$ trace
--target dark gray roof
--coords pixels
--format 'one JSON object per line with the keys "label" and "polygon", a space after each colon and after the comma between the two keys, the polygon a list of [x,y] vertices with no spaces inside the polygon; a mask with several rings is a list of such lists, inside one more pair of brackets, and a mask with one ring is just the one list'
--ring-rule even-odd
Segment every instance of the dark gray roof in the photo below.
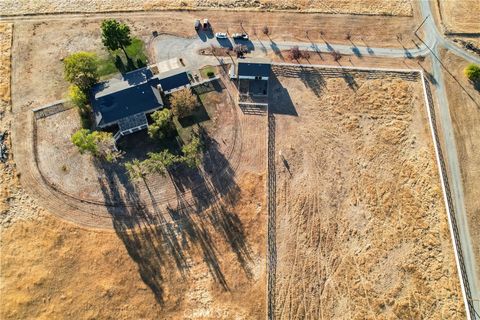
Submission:
{"label": "dark gray roof", "polygon": [[106,82],[97,84],[92,90],[91,101],[96,120],[96,125],[101,126],[116,122],[121,119],[132,116],[136,114],[159,108],[164,104],[157,89],[158,84],[161,84],[163,90],[166,91],[186,85],[190,83],[188,76],[185,69],[177,69],[155,76],[151,72],[148,68],[143,68],[124,75],[122,79],[112,79]]}
{"label": "dark gray roof", "polygon": [[238,62],[238,73],[237,71],[238,76],[252,76],[269,77],[271,69],[271,65],[269,61],[262,60],[258,59],[249,59],[247,60],[242,60]]}

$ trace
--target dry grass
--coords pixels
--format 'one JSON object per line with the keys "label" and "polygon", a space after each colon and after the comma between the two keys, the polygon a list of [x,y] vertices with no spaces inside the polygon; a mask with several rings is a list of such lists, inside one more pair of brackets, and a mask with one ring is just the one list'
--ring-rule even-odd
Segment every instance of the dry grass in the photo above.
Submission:
{"label": "dry grass", "polygon": [[4,108],[10,101],[10,72],[11,66],[10,62],[11,50],[12,39],[13,25],[8,23],[0,23],[0,104],[2,108],[0,110]]}
{"label": "dry grass", "polygon": [[[464,312],[444,205],[425,113],[420,82],[392,78],[368,79],[363,74],[354,74],[349,86],[341,76],[334,78],[319,74],[304,75],[300,80],[278,70],[280,84],[287,89],[298,117],[278,115],[276,128],[277,180],[277,261],[276,311],[278,319],[463,319]],[[289,103],[284,97],[271,105],[284,106]]]}
{"label": "dry grass", "polygon": [[478,0],[449,0],[447,1],[439,1],[441,13],[442,21],[447,32],[472,33],[478,33],[480,29],[480,23],[478,18],[480,10],[480,4]]}
{"label": "dry grass", "polygon": [[[159,319],[245,319],[262,318],[265,311],[265,245],[264,177],[250,174],[244,176],[240,183],[242,190],[239,200],[232,209],[243,225],[249,257],[242,266],[233,250],[226,241],[219,225],[208,225],[211,209],[195,216],[204,233],[211,234],[214,245],[214,253],[219,262],[218,268],[225,278],[228,290],[223,289],[217,280],[217,271],[210,269],[206,259],[203,246],[189,237],[190,230],[175,230],[175,236],[181,244],[183,253],[188,261],[188,268],[183,275],[176,266],[174,258],[168,249],[168,245],[153,228],[146,227],[126,233],[100,232],[85,230],[58,220],[47,214],[41,214],[34,221],[18,222],[8,228],[1,228],[1,283],[2,303],[0,319],[54,319],[74,317],[84,319]],[[153,292],[153,287],[162,291]]]}
{"label": "dry grass", "polygon": [[296,10],[312,12],[365,14],[407,16],[412,16],[412,6],[410,0],[391,0],[387,1],[373,0],[359,0],[355,1],[345,0],[265,0],[258,1],[246,0],[153,0],[137,2],[139,1],[127,0],[118,1],[110,0],[84,0],[80,1],[58,0],[53,1],[49,0],[33,0],[27,1],[5,0],[0,3],[0,11],[4,14],[12,15],[19,14],[44,13],[83,12],[112,11],[145,10],[160,10],[176,8],[189,9],[216,8],[251,9],[282,10]]}

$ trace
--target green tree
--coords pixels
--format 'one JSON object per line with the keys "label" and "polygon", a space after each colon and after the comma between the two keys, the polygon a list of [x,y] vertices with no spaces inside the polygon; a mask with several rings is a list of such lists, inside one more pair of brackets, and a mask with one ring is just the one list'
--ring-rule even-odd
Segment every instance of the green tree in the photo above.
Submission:
{"label": "green tree", "polygon": [[69,89],[68,90],[68,96],[71,102],[81,110],[84,110],[86,106],[88,103],[88,99],[86,94],[76,85],[70,85]]}
{"label": "green tree", "polygon": [[169,109],[163,108],[165,109],[159,110],[154,112],[151,116],[154,121],[148,128],[148,133],[151,138],[155,138],[162,139],[168,136],[173,132],[174,128],[172,113]]}
{"label": "green tree", "polygon": [[151,153],[153,152],[148,153],[148,158],[144,162],[146,170],[151,173],[158,173],[162,175],[165,175],[167,171],[179,161],[178,156],[173,155],[170,151],[166,150],[162,150],[161,152],[155,153]]}
{"label": "green tree", "polygon": [[79,87],[83,92],[87,92],[98,80],[97,65],[97,59],[95,53],[85,52],[78,52],[71,55],[64,59],[64,75],[66,80],[71,83]]}
{"label": "green tree", "polygon": [[71,136],[71,140],[74,145],[77,146],[81,154],[83,154],[86,152],[90,153],[94,155],[97,155],[98,151],[97,143],[96,142],[94,136],[92,136],[90,130],[86,129],[81,129],[77,131]]}
{"label": "green tree", "polygon": [[71,140],[74,145],[77,146],[81,154],[83,154],[86,152],[92,154],[93,156],[102,158],[109,162],[115,161],[122,155],[116,148],[114,139],[112,134],[107,132],[95,131],[91,132],[90,130],[86,129],[80,129],[71,136]]}
{"label": "green tree", "polygon": [[103,21],[101,26],[102,34],[102,41],[105,47],[113,51],[121,48],[127,58],[129,60],[125,47],[130,45],[132,42],[130,35],[130,29],[125,23],[121,23],[114,19],[108,19]]}
{"label": "green tree", "polygon": [[197,98],[190,89],[182,89],[172,93],[169,100],[174,114],[179,118],[182,118],[191,115],[197,106]]}
{"label": "green tree", "polygon": [[464,70],[464,73],[467,78],[471,81],[475,83],[480,82],[480,66],[472,63],[473,64],[469,64]]}
{"label": "green tree", "polygon": [[183,156],[181,161],[191,168],[194,168],[199,166],[201,162],[201,157],[203,149],[203,146],[201,141],[199,137],[195,135],[192,139],[190,143],[183,146],[182,147]]}
{"label": "green tree", "polygon": [[137,159],[132,160],[134,161],[127,162],[125,163],[125,167],[127,171],[129,178],[131,181],[139,179],[144,179],[147,172],[146,171],[144,163]]}
{"label": "green tree", "polygon": [[90,134],[92,135],[97,147],[97,155],[109,162],[113,162],[120,158],[121,154],[116,147],[114,138],[112,133],[108,132],[98,131],[94,131]]}

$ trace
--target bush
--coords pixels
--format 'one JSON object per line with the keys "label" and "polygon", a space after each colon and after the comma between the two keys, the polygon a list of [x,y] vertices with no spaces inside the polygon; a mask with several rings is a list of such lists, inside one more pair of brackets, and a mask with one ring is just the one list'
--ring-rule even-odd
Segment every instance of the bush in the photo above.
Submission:
{"label": "bush", "polygon": [[74,105],[80,109],[84,109],[88,103],[88,99],[86,94],[76,85],[71,85],[68,90],[68,95],[69,99]]}
{"label": "bush", "polygon": [[168,136],[171,135],[174,129],[173,120],[172,114],[170,110],[165,108],[161,110],[155,111],[151,116],[154,121],[148,128],[148,133],[151,138],[163,139]]}
{"label": "bush", "polygon": [[215,72],[209,71],[207,73],[207,77],[212,78],[213,78],[215,74],[213,73]]}
{"label": "bush", "polygon": [[86,152],[96,157],[99,157],[109,162],[116,161],[121,155],[116,148],[114,139],[111,133],[96,131],[91,132],[90,130],[86,129],[80,129],[74,133],[71,137],[72,143],[77,146],[81,154],[83,154]]}
{"label": "bush", "polygon": [[170,102],[173,112],[178,118],[182,118],[191,115],[197,107],[197,98],[190,89],[184,89],[174,92],[170,97]]}
{"label": "bush", "polygon": [[476,83],[480,82],[480,66],[472,63],[473,64],[469,64],[464,70],[464,73],[467,78],[471,81],[475,83]]}
{"label": "bush", "polygon": [[87,92],[98,80],[97,63],[97,58],[94,53],[84,52],[78,52],[71,55],[64,59],[64,75],[66,80],[80,88],[83,92]]}

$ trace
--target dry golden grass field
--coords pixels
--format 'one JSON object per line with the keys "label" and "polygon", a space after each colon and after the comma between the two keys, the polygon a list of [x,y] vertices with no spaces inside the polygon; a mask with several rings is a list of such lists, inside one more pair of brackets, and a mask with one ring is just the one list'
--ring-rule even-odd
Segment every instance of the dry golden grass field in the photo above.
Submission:
{"label": "dry golden grass field", "polygon": [[25,1],[3,0],[0,4],[0,12],[6,15],[47,13],[88,12],[145,10],[185,9],[220,8],[278,10],[296,10],[312,12],[368,14],[379,15],[412,16],[412,0],[391,0],[387,1],[375,0],[359,0],[355,1],[345,0],[262,0],[258,1],[244,0],[151,0],[144,1],[124,0],[117,1],[113,0],[79,0],[75,1],[63,0],[29,0]]}
{"label": "dry golden grass field", "polygon": [[361,73],[348,73],[332,76],[327,69],[276,67],[275,72],[278,82],[271,90],[276,97],[271,103],[276,114],[275,146],[277,178],[276,186],[276,230],[277,264],[275,299],[275,311],[277,319],[464,319],[464,310],[436,163],[425,108],[421,81],[376,74],[373,78]]}
{"label": "dry golden grass field", "polygon": [[439,1],[442,21],[447,32],[462,33],[480,33],[480,21],[479,17],[480,7],[480,2],[477,0],[448,0],[444,1]]}

